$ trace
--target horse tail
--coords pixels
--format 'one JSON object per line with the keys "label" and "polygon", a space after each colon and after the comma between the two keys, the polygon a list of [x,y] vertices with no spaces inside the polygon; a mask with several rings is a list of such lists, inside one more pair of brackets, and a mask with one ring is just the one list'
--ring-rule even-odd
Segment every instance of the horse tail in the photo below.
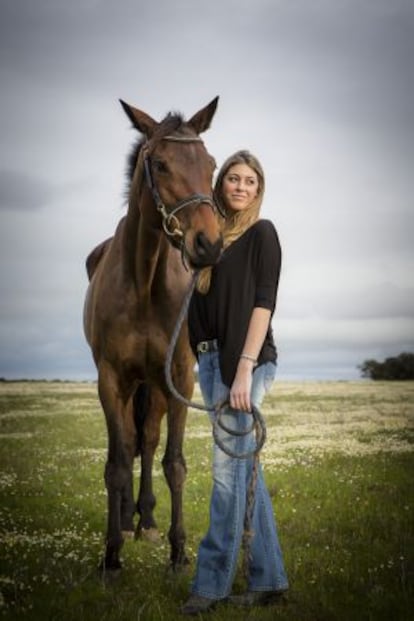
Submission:
{"label": "horse tail", "polygon": [[136,447],[136,457],[140,454],[142,447],[144,427],[145,420],[149,409],[150,401],[150,386],[146,383],[140,383],[133,396],[133,416],[137,434]]}

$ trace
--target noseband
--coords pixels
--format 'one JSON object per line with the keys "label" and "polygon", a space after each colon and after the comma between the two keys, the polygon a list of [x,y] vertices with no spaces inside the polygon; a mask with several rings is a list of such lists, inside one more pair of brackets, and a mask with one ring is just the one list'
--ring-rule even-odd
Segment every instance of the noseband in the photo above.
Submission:
{"label": "noseband", "polygon": [[[167,208],[163,202],[153,177],[151,161],[148,151],[148,145],[144,146],[144,166],[147,183],[150,190],[157,209],[161,215],[162,219],[162,224],[165,234],[169,237],[177,237],[181,239],[179,244],[183,252],[184,238],[184,234],[180,227],[180,223],[176,215],[180,210],[192,205],[196,206],[205,203],[209,204],[215,213],[216,207],[211,196],[199,193],[193,194],[177,203],[171,207]],[[163,137],[162,140],[178,142],[202,142],[201,138],[197,137],[192,137],[168,135]]]}

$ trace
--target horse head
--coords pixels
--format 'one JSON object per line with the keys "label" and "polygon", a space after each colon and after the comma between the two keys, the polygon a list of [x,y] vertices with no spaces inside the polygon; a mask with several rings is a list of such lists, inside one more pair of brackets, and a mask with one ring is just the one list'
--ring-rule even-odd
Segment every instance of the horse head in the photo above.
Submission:
{"label": "horse head", "polygon": [[[131,170],[130,202],[141,196],[141,213],[150,225],[162,230],[172,245],[181,250],[183,258],[192,268],[197,269],[214,264],[219,258],[222,247],[222,238],[212,194],[212,179],[216,161],[208,153],[199,134],[208,129],[216,109],[218,96],[206,106],[193,115],[189,121],[184,121],[181,115],[169,113],[160,124],[147,114],[121,100],[121,104],[133,125],[144,137],[139,144],[130,164],[136,170]],[[143,180],[146,176],[146,188],[137,189],[138,179]],[[144,171],[140,176],[138,170]]]}

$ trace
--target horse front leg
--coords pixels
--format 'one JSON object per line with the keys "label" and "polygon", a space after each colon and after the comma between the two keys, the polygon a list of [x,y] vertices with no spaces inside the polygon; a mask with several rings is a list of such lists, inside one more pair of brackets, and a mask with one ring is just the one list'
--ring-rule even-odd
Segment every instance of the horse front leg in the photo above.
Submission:
{"label": "horse front leg", "polygon": [[132,465],[135,442],[135,429],[132,422],[132,415],[131,404],[121,398],[116,375],[108,365],[99,368],[98,388],[99,395],[106,419],[108,435],[108,453],[104,476],[107,493],[107,524],[105,554],[100,569],[115,570],[122,568],[119,555],[123,542],[122,530],[126,528],[132,528],[132,514],[133,510],[132,495]]}
{"label": "horse front leg", "polygon": [[162,418],[166,410],[166,400],[155,386],[150,387],[143,383],[138,389],[134,398],[134,415],[138,436],[138,448],[141,458],[141,464],[140,483],[136,508],[139,515],[139,519],[135,534],[136,538],[142,538],[154,542],[159,540],[158,528],[153,514],[156,504],[156,500],[153,490],[153,467],[154,455],[160,439],[160,427]]}
{"label": "horse front leg", "polygon": [[183,454],[183,442],[187,411],[187,407],[180,403],[174,398],[170,397],[168,404],[168,426],[166,450],[162,462],[164,473],[170,490],[171,498],[171,523],[169,533],[169,539],[171,547],[171,553],[170,557],[172,568],[178,570],[189,563],[185,550],[186,535],[184,526],[183,509],[183,493],[186,474],[186,463]]}
{"label": "horse front leg", "polygon": [[124,538],[134,538],[134,525],[133,518],[135,511],[135,507],[133,493],[133,459],[131,458],[129,469],[129,479],[123,488],[121,498],[121,533]]}
{"label": "horse front leg", "polygon": [[119,466],[108,459],[105,468],[104,476],[107,493],[107,525],[105,547],[105,554],[100,566],[101,570],[117,570],[122,567],[119,556],[121,548],[123,544],[123,538],[121,528],[121,521],[122,475],[119,470]]}

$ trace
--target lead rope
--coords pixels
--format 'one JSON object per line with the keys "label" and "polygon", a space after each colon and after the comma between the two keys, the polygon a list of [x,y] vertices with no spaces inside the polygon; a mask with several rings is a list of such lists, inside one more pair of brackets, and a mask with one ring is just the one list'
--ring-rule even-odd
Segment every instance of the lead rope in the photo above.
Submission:
{"label": "lead rope", "polygon": [[[183,302],[167,351],[164,369],[167,385],[174,397],[189,407],[208,412],[215,412],[213,427],[213,437],[217,446],[230,457],[240,459],[253,457],[252,471],[247,491],[244,521],[244,530],[242,538],[243,559],[242,564],[244,575],[247,581],[248,575],[251,542],[254,534],[252,526],[257,479],[259,467],[259,455],[266,439],[266,427],[265,422],[258,408],[252,406],[252,414],[253,420],[252,425],[247,431],[234,431],[225,426],[221,419],[224,411],[230,406],[227,400],[211,407],[200,404],[187,399],[177,391],[174,385],[171,372],[173,356],[181,328],[187,313],[190,302],[196,283],[198,273],[195,272]],[[219,436],[219,428],[234,436],[245,436],[255,431],[256,445],[253,450],[243,453],[235,453],[226,447]]]}

